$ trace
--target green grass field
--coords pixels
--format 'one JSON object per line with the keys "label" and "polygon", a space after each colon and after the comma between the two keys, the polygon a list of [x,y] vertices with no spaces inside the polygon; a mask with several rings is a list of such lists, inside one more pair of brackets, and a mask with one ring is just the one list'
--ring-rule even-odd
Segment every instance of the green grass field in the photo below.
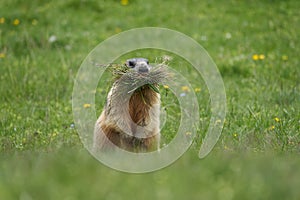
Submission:
{"label": "green grass field", "polygon": [[[0,0],[0,195],[0,199],[172,199],[299,199],[300,173],[300,89],[299,36],[300,8],[298,0],[232,1],[201,1],[191,0],[179,2],[169,1],[114,0],[108,1],[86,1],[82,0],[50,1],[39,0],[28,2],[17,0],[6,1]],[[179,69],[187,62],[177,57],[169,64],[185,75],[189,75],[191,83],[196,92],[199,103],[201,126],[196,140],[188,152],[171,166],[156,172],[145,174],[127,174],[110,169],[97,161],[84,149],[74,126],[72,110],[72,94],[74,79],[83,60],[94,47],[107,38],[122,31],[133,28],[150,26],[170,28],[181,32],[193,38],[205,48],[217,65],[223,78],[226,90],[228,111],[222,135],[216,146],[209,156],[201,160],[196,156],[210,119],[209,102],[209,93],[201,77],[189,69]],[[168,143],[172,139],[180,113],[177,112],[176,102],[170,93],[163,101],[163,105],[170,108],[167,129],[163,132],[164,142]],[[131,56],[147,57],[153,62],[157,56],[163,56],[166,52],[151,50],[140,50],[121,57],[119,62]],[[96,96],[97,110],[99,115],[111,80],[99,84]]]}

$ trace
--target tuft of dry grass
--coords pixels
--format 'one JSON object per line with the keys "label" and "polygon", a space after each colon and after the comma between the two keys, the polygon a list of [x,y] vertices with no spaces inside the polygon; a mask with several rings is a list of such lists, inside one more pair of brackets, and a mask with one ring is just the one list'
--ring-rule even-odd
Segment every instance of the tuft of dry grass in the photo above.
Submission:
{"label": "tuft of dry grass", "polygon": [[167,67],[168,67],[165,61],[162,61],[151,68],[150,72],[145,74],[136,72],[136,71],[128,67],[124,64],[111,64],[108,66],[111,71],[113,75],[113,79],[118,82],[119,89],[120,93],[131,93],[136,90],[143,86],[148,86],[153,90],[158,93],[159,93],[159,91],[157,87],[160,85],[166,84],[170,77],[171,77],[171,73],[168,71]]}

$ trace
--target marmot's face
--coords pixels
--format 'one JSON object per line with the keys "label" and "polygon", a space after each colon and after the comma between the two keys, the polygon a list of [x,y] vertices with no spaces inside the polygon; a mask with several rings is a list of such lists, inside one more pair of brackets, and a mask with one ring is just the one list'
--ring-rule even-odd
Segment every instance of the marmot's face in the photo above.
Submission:
{"label": "marmot's face", "polygon": [[151,66],[149,65],[149,61],[147,59],[143,58],[131,58],[133,59],[128,59],[125,64],[126,64],[126,66],[134,70],[139,73],[147,73],[151,70]]}

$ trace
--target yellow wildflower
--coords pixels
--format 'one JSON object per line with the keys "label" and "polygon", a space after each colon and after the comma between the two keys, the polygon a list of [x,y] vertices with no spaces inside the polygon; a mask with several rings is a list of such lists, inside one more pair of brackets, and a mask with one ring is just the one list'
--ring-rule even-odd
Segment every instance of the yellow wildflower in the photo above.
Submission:
{"label": "yellow wildflower", "polygon": [[33,26],[37,25],[38,21],[35,19],[32,20],[32,25],[35,25]]}
{"label": "yellow wildflower", "polygon": [[120,4],[124,6],[128,5],[129,1],[127,0],[121,0],[120,2],[122,3]]}
{"label": "yellow wildflower", "polygon": [[234,133],[233,136],[236,137],[238,136],[237,133]]}
{"label": "yellow wildflower", "polygon": [[117,33],[119,33],[123,30],[121,28],[117,27],[116,26],[115,31]]}
{"label": "yellow wildflower", "polygon": [[275,126],[273,124],[270,128],[269,126],[269,130],[274,130],[275,128]]}
{"label": "yellow wildflower", "polygon": [[282,58],[283,61],[287,61],[288,60],[288,56],[287,55],[283,55]]}
{"label": "yellow wildflower", "polygon": [[223,122],[219,119],[218,118],[215,122],[215,124],[216,124]]}
{"label": "yellow wildflower", "polygon": [[3,58],[5,58],[6,55],[4,53],[0,53],[0,59]]}
{"label": "yellow wildflower", "polygon": [[280,122],[280,119],[277,117],[276,117],[273,119],[277,122]]}
{"label": "yellow wildflower", "polygon": [[18,26],[20,24],[20,20],[19,19],[16,19],[13,21],[13,25]]}
{"label": "yellow wildflower", "polygon": [[5,23],[5,19],[6,18],[2,17],[0,19],[0,24],[4,24]]}
{"label": "yellow wildflower", "polygon": [[169,89],[169,86],[168,85],[164,85],[163,86],[165,89]]}
{"label": "yellow wildflower", "polygon": [[185,92],[189,92],[190,90],[188,86],[183,86],[182,85],[181,90]]}
{"label": "yellow wildflower", "polygon": [[196,92],[200,92],[201,90],[201,88],[197,87],[199,88],[195,88],[194,91]]}
{"label": "yellow wildflower", "polygon": [[260,60],[264,60],[265,59],[265,55],[264,54],[260,54],[259,57]]}
{"label": "yellow wildflower", "polygon": [[193,133],[189,132],[184,133],[188,136],[193,135],[191,134]]}
{"label": "yellow wildflower", "polygon": [[91,106],[92,105],[87,103],[82,106],[85,108],[90,108]]}
{"label": "yellow wildflower", "polygon": [[254,60],[255,61],[259,60],[259,55],[255,54],[252,56],[253,61]]}

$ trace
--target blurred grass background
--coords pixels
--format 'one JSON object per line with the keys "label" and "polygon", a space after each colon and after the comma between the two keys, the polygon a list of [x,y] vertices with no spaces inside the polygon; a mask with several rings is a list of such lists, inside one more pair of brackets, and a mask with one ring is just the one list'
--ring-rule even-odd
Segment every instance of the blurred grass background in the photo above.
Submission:
{"label": "blurred grass background", "polygon": [[[38,0],[29,2],[18,0],[5,1],[0,0],[0,164],[0,199],[127,199],[131,198],[160,199],[298,199],[300,195],[298,188],[300,184],[299,155],[300,148],[299,79],[300,72],[299,61],[299,4],[297,0],[205,1],[188,0],[183,2],[165,1],[118,0],[106,1],[85,1],[81,0],[49,1]],[[74,77],[83,59],[95,46],[105,39],[120,32],[134,27],[154,26],[170,28],[184,33],[193,38],[205,48],[218,66],[224,81],[227,95],[228,111],[222,136],[213,152],[203,160],[197,159],[197,150],[209,118],[208,93],[202,81],[192,86],[200,89],[197,94],[199,99],[202,127],[195,145],[184,156],[171,166],[157,172],[141,175],[126,174],[112,170],[98,163],[84,151],[75,129],[72,117],[71,98]],[[97,94],[99,98],[105,96],[108,88],[100,88]],[[173,64],[179,66],[185,61],[175,60]],[[133,52],[134,55],[147,54],[147,52]],[[190,76],[197,78],[195,74]]]}

